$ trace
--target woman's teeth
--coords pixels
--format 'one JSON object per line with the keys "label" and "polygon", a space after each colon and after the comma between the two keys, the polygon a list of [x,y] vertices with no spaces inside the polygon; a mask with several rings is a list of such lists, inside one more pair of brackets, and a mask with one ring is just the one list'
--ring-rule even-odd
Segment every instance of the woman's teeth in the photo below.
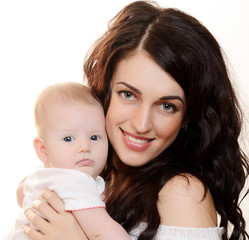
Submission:
{"label": "woman's teeth", "polygon": [[148,142],[150,140],[144,140],[135,138],[128,135],[125,136],[131,141],[135,143],[141,144],[144,143]]}

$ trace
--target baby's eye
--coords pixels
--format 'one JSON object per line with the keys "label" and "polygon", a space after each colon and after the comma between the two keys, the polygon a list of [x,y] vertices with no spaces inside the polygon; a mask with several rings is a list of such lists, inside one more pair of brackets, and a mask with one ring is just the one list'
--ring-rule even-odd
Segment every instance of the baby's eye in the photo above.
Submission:
{"label": "baby's eye", "polygon": [[164,103],[160,105],[160,107],[163,111],[168,112],[172,112],[173,113],[177,111],[177,109],[175,105],[168,103]]}
{"label": "baby's eye", "polygon": [[134,94],[128,91],[120,91],[119,93],[122,98],[125,99],[130,99],[128,100],[132,99],[136,99],[135,98]]}
{"label": "baby's eye", "polygon": [[64,141],[67,142],[71,142],[75,139],[71,136],[66,136],[65,138],[64,136]]}
{"label": "baby's eye", "polygon": [[94,135],[90,137],[90,140],[95,141],[99,140],[99,136],[95,135]]}

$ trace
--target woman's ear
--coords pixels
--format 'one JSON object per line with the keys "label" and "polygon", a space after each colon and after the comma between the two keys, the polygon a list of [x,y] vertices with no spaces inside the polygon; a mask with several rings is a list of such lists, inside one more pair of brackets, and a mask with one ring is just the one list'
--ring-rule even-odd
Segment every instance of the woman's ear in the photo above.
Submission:
{"label": "woman's ear", "polygon": [[189,118],[190,117],[186,116],[186,112],[185,115],[183,119],[181,124],[181,128],[186,130],[189,123]]}
{"label": "woman's ear", "polygon": [[34,148],[36,152],[37,155],[41,161],[45,164],[46,164],[48,160],[47,157],[46,149],[44,144],[44,140],[40,137],[36,137],[33,142]]}

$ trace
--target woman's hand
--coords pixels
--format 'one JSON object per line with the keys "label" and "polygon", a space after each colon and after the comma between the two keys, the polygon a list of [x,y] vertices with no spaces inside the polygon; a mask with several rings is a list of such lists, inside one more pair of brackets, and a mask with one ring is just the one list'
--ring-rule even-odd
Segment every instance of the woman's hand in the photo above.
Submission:
{"label": "woman's hand", "polygon": [[39,231],[34,229],[29,226],[24,226],[24,232],[30,239],[35,240],[73,240],[87,240],[87,238],[74,217],[72,213],[64,211],[64,204],[62,200],[53,192],[48,190],[44,190],[41,196],[45,201],[38,200],[33,203],[33,208],[43,215],[47,220],[41,217],[41,216],[31,209],[25,210],[25,214],[29,222],[35,226]]}

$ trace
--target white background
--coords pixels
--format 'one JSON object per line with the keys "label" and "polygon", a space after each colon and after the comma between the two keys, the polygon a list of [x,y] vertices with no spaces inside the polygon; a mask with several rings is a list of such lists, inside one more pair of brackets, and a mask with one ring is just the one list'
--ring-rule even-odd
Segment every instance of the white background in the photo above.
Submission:
{"label": "white background", "polygon": [[[2,222],[0,226],[0,238],[8,231],[14,222],[16,214],[19,209],[16,202],[15,191],[19,182],[40,164],[33,149],[32,142],[35,135],[35,130],[33,122],[33,107],[36,97],[42,89],[51,84],[58,82],[73,81],[82,82],[83,76],[82,66],[84,57],[87,51],[96,38],[106,30],[107,23],[122,7],[133,1],[125,0],[93,0],[89,1],[81,0],[45,0],[41,1],[35,0],[0,0],[0,7],[0,131],[1,135],[0,140],[1,157],[0,180],[1,195],[0,200]],[[249,94],[248,70],[249,58],[249,0],[211,0],[207,1],[195,0],[159,0],[160,5],[179,8],[191,14],[197,18],[214,34],[229,58],[231,75],[237,87],[246,117],[248,116]],[[247,197],[242,206],[249,224],[249,197]],[[244,130],[245,146],[248,146],[248,133]]]}

